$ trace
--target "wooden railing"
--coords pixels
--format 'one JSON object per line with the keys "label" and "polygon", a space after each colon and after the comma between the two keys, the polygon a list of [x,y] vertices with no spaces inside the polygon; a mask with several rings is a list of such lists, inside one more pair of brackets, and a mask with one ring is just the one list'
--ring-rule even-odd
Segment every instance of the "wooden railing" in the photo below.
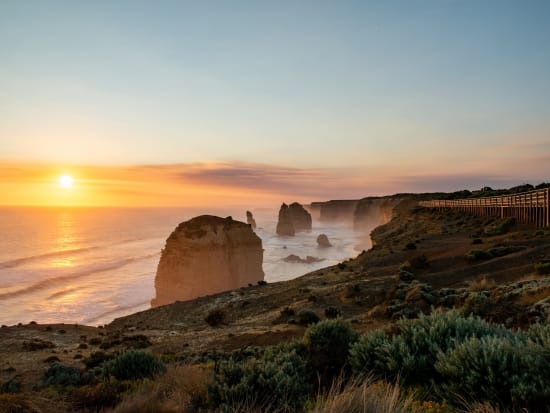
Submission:
{"label": "wooden railing", "polygon": [[450,208],[482,216],[495,216],[503,218],[510,217],[516,218],[518,222],[535,225],[538,227],[550,227],[550,189],[546,188],[512,195],[497,196],[480,198],[474,198],[451,200],[443,200],[421,201],[419,204],[424,207],[441,209]]}

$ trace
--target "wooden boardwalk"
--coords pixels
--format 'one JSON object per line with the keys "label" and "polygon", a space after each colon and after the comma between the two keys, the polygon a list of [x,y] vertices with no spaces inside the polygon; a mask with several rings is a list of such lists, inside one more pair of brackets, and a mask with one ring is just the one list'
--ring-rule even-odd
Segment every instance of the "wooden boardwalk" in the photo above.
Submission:
{"label": "wooden boardwalk", "polygon": [[441,209],[446,208],[450,208],[465,212],[483,216],[493,216],[502,218],[513,217],[520,223],[536,225],[538,227],[550,227],[550,189],[546,188],[517,194],[479,198],[472,198],[452,200],[443,200],[421,201],[419,204],[424,207]]}

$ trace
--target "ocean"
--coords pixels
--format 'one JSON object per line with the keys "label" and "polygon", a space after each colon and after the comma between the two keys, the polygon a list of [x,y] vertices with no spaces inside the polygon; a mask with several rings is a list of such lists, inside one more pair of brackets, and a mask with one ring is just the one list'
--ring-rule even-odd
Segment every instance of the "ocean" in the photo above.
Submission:
{"label": "ocean", "polygon": [[[9,325],[34,321],[40,323],[74,323],[92,325],[107,324],[115,318],[150,308],[150,301],[155,295],[154,280],[160,253],[168,236],[180,222],[204,213],[227,216],[246,222],[245,211],[215,210],[176,208],[62,208],[2,207],[0,213],[0,324]],[[353,230],[350,223],[327,223],[314,220],[312,232],[299,233],[294,237],[277,237],[275,231],[278,210],[274,209],[252,210],[258,226],[256,233],[263,241],[265,280],[269,282],[288,280],[357,255],[363,234]],[[293,253],[304,258],[308,255],[323,258],[321,262],[309,264],[283,262],[283,258]],[[321,249],[317,247],[316,238],[321,233],[325,233],[333,244],[332,248]]]}

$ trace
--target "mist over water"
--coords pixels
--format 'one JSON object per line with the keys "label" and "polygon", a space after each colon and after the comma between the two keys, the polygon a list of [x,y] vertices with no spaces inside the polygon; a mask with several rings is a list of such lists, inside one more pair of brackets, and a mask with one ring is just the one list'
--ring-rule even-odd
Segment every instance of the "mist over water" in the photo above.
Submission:
{"label": "mist over water", "polygon": [[[155,294],[154,280],[160,253],[168,236],[179,223],[200,214],[231,215],[235,219],[246,222],[245,211],[231,211],[226,209],[138,208],[0,208],[0,227],[3,235],[0,239],[0,324],[14,324],[19,322],[101,324],[107,323],[120,316],[147,309]],[[351,223],[324,223],[314,219],[312,232],[297,233],[295,237],[279,237],[275,234],[277,209],[253,211],[258,226],[256,232],[263,242],[265,279],[269,282],[288,280],[320,268],[335,264],[358,253],[357,247],[364,234],[353,231]],[[324,261],[311,264],[287,263],[282,259],[290,254],[323,258]],[[317,248],[316,237],[324,232],[333,244],[332,248]]]}

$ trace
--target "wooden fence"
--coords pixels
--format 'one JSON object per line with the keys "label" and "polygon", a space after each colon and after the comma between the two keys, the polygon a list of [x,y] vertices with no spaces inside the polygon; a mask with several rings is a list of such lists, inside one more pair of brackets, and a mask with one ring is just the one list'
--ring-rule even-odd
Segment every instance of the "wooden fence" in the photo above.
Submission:
{"label": "wooden fence", "polygon": [[510,217],[516,218],[518,222],[535,225],[538,227],[550,227],[550,190],[549,188],[511,195],[498,196],[479,198],[474,198],[451,200],[442,200],[422,201],[418,204],[425,207],[442,209],[445,208],[450,208],[482,216],[494,216],[503,218]]}

